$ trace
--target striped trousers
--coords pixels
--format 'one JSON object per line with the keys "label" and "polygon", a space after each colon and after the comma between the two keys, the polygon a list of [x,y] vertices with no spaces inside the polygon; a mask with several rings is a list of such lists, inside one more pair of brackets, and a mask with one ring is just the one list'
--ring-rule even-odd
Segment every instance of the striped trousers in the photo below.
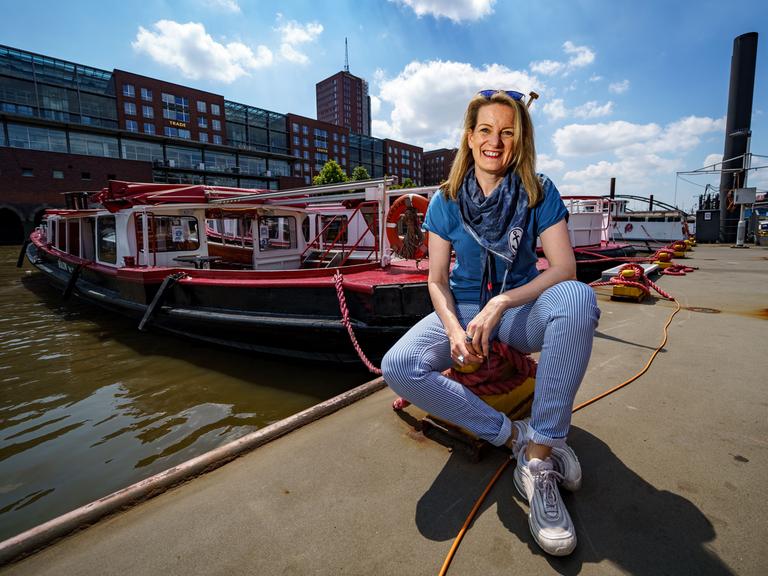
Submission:
{"label": "striped trousers", "polygon": [[[496,338],[521,352],[528,353],[540,351],[528,438],[536,443],[551,446],[563,445],[569,430],[574,399],[587,367],[591,352],[594,333],[600,314],[593,291],[588,285],[575,281],[566,281],[548,288],[535,301],[505,311],[496,330]],[[434,311],[415,325],[386,353],[381,366],[384,379],[393,391],[425,411],[464,428],[496,446],[502,446],[511,436],[511,423],[507,416],[491,407],[464,386],[444,376],[442,372],[451,366],[450,345],[442,323]],[[456,303],[457,317],[464,328],[478,312],[479,307],[477,303]]]}

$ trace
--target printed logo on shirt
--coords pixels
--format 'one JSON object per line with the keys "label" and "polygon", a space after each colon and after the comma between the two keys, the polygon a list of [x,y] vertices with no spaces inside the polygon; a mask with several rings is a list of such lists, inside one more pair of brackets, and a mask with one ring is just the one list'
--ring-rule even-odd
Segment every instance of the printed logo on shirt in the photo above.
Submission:
{"label": "printed logo on shirt", "polygon": [[513,257],[517,253],[519,245],[523,235],[523,230],[518,227],[511,229],[508,239],[509,248]]}

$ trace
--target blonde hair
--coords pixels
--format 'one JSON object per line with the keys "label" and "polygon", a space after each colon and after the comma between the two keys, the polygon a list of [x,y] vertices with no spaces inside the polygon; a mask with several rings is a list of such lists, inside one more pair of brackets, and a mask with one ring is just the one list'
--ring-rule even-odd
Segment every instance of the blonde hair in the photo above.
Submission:
{"label": "blonde hair", "polygon": [[456,200],[467,172],[474,163],[473,155],[468,143],[468,136],[475,128],[480,108],[493,104],[504,104],[514,109],[514,151],[510,165],[521,179],[529,199],[529,206],[533,208],[541,199],[543,194],[541,183],[535,172],[535,159],[536,159],[533,124],[526,105],[522,100],[515,100],[502,91],[498,91],[488,98],[478,93],[469,103],[464,118],[464,123],[461,141],[447,180],[441,185],[449,198]]}

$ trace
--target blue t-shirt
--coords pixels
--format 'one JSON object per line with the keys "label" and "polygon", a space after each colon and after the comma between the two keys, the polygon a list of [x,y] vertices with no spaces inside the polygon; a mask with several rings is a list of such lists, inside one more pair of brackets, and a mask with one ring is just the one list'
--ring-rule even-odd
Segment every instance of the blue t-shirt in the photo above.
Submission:
{"label": "blue t-shirt", "polygon": [[[450,242],[456,255],[455,264],[450,273],[449,285],[457,302],[475,302],[479,301],[483,262],[483,252],[480,246],[464,229],[458,204],[445,196],[444,192],[441,188],[432,196],[422,228]],[[565,218],[568,213],[557,189],[548,177],[539,175],[543,190],[543,200],[530,211],[526,225],[526,231],[520,243],[517,255],[506,281],[506,290],[520,286],[527,283],[538,275],[536,267],[537,257],[532,238],[540,236],[543,231]],[[496,277],[492,293],[497,294],[501,288],[507,263],[496,255]]]}

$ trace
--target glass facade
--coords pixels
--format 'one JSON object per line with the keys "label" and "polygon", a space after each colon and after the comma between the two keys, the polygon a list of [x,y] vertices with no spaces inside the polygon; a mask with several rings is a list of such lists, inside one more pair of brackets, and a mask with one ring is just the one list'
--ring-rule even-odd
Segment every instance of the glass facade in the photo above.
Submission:
{"label": "glass facade", "polygon": [[37,117],[69,123],[86,124],[117,129],[117,115],[113,83],[109,72],[52,58],[25,52],[0,45],[0,111],[12,114]]}
{"label": "glass facade", "polygon": [[228,144],[237,148],[288,154],[288,127],[287,120],[285,115],[246,105],[225,101],[226,132]]}
{"label": "glass facade", "polygon": [[150,162],[158,161],[162,162],[164,159],[162,144],[134,140],[122,139],[122,159],[145,161]]}
{"label": "glass facade", "polygon": [[29,126],[11,123],[8,123],[7,127],[8,131],[9,146],[19,148],[56,152],[67,152],[67,141],[65,131],[33,126]]}
{"label": "glass facade", "polygon": [[188,148],[169,146],[166,149],[167,158],[168,162],[167,166],[174,168],[201,169],[203,162],[202,150],[193,148]]}
{"label": "glass facade", "polygon": [[70,152],[74,154],[79,154],[104,157],[119,158],[118,145],[116,137],[107,136],[85,133],[71,132],[69,137],[70,143]]}
{"label": "glass facade", "polygon": [[359,134],[351,133],[349,139],[349,169],[352,170],[357,166],[363,166],[372,178],[380,178],[384,176],[384,144],[383,140],[376,138]]}

